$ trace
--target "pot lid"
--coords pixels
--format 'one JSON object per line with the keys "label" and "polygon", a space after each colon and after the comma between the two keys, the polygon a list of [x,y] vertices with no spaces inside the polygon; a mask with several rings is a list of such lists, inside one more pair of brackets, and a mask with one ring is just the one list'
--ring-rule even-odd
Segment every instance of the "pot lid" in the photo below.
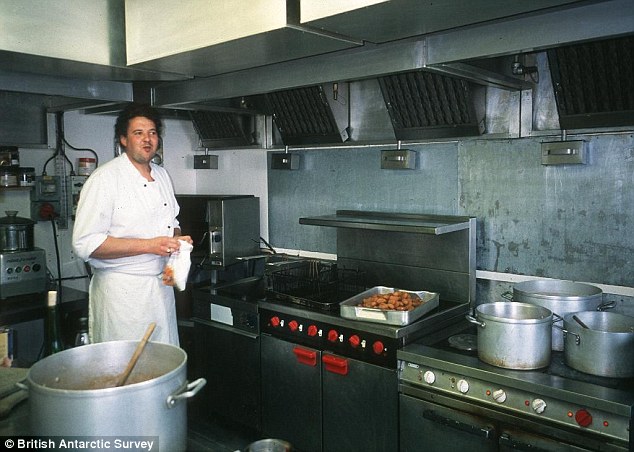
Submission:
{"label": "pot lid", "polygon": [[28,225],[34,225],[35,221],[29,218],[18,217],[17,215],[18,211],[5,211],[7,216],[0,219],[0,226],[5,226]]}

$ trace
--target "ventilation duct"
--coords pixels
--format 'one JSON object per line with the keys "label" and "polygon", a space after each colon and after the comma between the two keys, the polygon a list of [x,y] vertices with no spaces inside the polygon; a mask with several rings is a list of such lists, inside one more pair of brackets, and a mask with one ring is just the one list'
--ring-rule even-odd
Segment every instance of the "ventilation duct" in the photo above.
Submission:
{"label": "ventilation duct", "polygon": [[340,143],[348,140],[349,120],[348,91],[348,83],[332,83],[322,85],[312,86],[269,93],[264,95],[265,106],[267,113],[271,115],[285,145],[323,144]]}
{"label": "ventilation duct", "polygon": [[208,148],[229,147],[248,146],[252,144],[251,139],[251,134],[253,118],[247,115],[241,115],[232,113],[198,110],[189,112],[194,127],[200,138],[202,146]]}
{"label": "ventilation duct", "polygon": [[548,50],[548,57],[561,129],[571,129],[601,127],[634,126],[634,37],[628,37],[592,42]]}
{"label": "ventilation duct", "polygon": [[463,80],[439,74],[422,71],[412,71],[378,78],[379,82],[397,140],[406,140],[453,137],[472,136],[484,133],[484,115],[485,109],[484,88]]}

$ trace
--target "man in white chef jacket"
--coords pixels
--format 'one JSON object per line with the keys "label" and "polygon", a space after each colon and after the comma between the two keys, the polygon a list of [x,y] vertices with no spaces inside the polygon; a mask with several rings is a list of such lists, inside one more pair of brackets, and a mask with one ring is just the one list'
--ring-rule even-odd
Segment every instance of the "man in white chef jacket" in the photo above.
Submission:
{"label": "man in white chef jacket", "polygon": [[115,134],[125,152],[98,168],[89,176],[80,193],[73,233],[73,247],[77,255],[89,264],[93,271],[89,291],[89,334],[92,342],[141,339],[149,324],[155,321],[156,327],[150,340],[179,346],[174,292],[170,279],[162,274],[169,256],[180,248],[179,239],[192,244],[190,236],[182,236],[177,218],[179,211],[171,180],[166,170],[151,161],[158,149],[162,127],[162,122],[155,109],[143,104],[130,104],[118,116],[115,126]]}

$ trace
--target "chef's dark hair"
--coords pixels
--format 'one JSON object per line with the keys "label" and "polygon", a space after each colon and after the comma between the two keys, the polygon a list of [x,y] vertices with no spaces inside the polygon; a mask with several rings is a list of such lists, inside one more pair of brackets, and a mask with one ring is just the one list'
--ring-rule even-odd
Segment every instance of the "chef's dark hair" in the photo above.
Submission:
{"label": "chef's dark hair", "polygon": [[118,143],[121,136],[126,136],[130,120],[136,117],[144,117],[149,119],[154,122],[155,127],[159,137],[161,137],[163,125],[157,110],[149,105],[137,103],[130,103],[120,113],[117,118],[115,125],[115,138]]}

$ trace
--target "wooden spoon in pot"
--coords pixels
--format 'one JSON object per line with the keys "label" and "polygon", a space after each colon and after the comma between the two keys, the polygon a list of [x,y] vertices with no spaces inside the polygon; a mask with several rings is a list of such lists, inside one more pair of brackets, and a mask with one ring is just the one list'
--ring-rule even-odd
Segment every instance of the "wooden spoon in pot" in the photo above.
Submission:
{"label": "wooden spoon in pot", "polygon": [[116,385],[118,387],[123,386],[127,380],[138,360],[155,328],[156,325],[153,321],[148,327],[142,339],[136,348],[126,368],[120,377]]}

